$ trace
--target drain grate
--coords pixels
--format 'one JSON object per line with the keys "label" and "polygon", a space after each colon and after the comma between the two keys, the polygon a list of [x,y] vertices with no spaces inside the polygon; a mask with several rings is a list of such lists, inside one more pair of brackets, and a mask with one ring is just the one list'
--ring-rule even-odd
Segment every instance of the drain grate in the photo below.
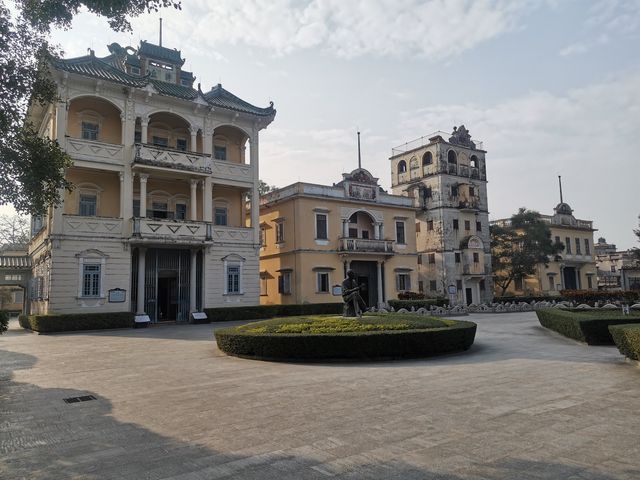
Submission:
{"label": "drain grate", "polygon": [[86,396],[71,397],[63,399],[65,403],[74,403],[90,401],[92,400],[96,400],[96,397],[92,395],[84,395]]}

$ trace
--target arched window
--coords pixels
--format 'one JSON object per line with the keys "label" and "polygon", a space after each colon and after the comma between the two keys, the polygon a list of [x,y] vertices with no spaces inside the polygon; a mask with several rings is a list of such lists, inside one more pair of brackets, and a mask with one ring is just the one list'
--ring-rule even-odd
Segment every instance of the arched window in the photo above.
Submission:
{"label": "arched window", "polygon": [[401,160],[398,164],[398,174],[405,173],[407,170],[407,166],[405,161],[403,160]]}
{"label": "arched window", "polygon": [[453,164],[457,164],[457,158],[456,154],[454,150],[449,150],[448,155],[448,163]]}
{"label": "arched window", "polygon": [[423,156],[422,160],[423,166],[430,165],[431,165],[433,161],[433,157],[431,152],[426,152]]}
{"label": "arched window", "polygon": [[478,162],[478,158],[474,155],[473,154],[470,158],[470,167],[474,168],[478,168],[479,164]]}
{"label": "arched window", "polygon": [[413,157],[410,161],[410,168],[411,170],[420,168],[419,167],[417,157]]}

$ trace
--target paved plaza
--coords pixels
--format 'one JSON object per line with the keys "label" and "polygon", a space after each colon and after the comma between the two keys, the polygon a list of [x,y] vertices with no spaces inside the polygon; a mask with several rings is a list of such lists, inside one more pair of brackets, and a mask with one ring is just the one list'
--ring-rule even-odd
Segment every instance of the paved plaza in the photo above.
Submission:
{"label": "paved plaza", "polygon": [[[540,327],[533,312],[495,315],[470,315],[469,319],[479,324],[476,341],[470,352],[435,359],[358,364],[296,364],[263,362],[227,357],[214,346],[212,325],[170,325],[146,329],[50,335],[38,335],[22,331],[13,322],[11,331],[0,337],[0,478],[5,479],[300,479],[550,479],[640,479],[640,368],[625,362],[614,347],[589,347],[561,337]],[[97,400],[67,404],[63,398],[93,395]]]}

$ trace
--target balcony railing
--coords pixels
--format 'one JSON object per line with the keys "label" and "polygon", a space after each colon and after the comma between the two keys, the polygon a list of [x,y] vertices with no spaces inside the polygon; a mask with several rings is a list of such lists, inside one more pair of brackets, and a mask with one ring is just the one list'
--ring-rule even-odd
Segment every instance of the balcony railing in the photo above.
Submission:
{"label": "balcony railing", "polygon": [[248,245],[254,243],[254,228],[238,227],[231,227],[215,225],[212,230],[212,240],[216,242],[222,242],[227,243]]}
{"label": "balcony railing", "polygon": [[133,228],[132,233],[134,238],[136,238],[178,243],[189,243],[200,242],[211,239],[212,225],[207,222],[189,221],[162,219],[140,218],[133,218]]}
{"label": "balcony railing", "polygon": [[212,174],[212,161],[210,155],[193,152],[182,151],[169,148],[145,144],[135,144],[135,151],[134,162],[140,164],[189,171],[208,174]]}
{"label": "balcony railing", "polygon": [[211,164],[212,166],[212,171],[211,171],[214,183],[237,183],[237,182],[244,183],[253,183],[253,175],[251,165],[235,163],[234,162],[219,160],[212,160]]}
{"label": "balcony railing", "polygon": [[113,144],[84,139],[67,137],[65,151],[74,159],[96,162],[122,165],[124,162],[124,146],[119,144]]}
{"label": "balcony railing", "polygon": [[463,266],[463,274],[470,275],[482,275],[489,274],[488,268],[484,264],[478,263],[473,263],[464,265]]}
{"label": "balcony railing", "polygon": [[122,236],[123,222],[121,218],[86,216],[63,214],[62,231],[63,235],[89,235],[112,236]]}
{"label": "balcony railing", "polygon": [[394,241],[390,240],[364,239],[358,238],[340,238],[340,250],[350,252],[375,253],[380,253],[393,254],[393,247]]}
{"label": "balcony railing", "polygon": [[458,207],[463,210],[472,210],[474,211],[479,209],[480,208],[480,204],[479,199],[475,198],[471,198],[473,199],[460,199],[458,203]]}

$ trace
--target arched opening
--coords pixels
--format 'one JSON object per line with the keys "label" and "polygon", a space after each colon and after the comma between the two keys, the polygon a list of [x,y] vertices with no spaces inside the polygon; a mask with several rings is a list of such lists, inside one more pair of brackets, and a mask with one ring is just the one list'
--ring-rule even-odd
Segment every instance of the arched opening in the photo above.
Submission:
{"label": "arched opening", "polygon": [[190,129],[191,125],[183,118],[175,114],[167,112],[159,112],[149,115],[147,139],[147,143],[157,147],[168,148],[183,151],[194,151],[191,146],[192,139]]}
{"label": "arched opening", "polygon": [[427,152],[423,155],[422,160],[423,167],[424,166],[431,165],[433,162],[433,157],[431,152]]}
{"label": "arched opening", "polygon": [[121,111],[113,104],[101,98],[92,96],[82,96],[74,99],[70,101],[68,112],[67,134],[71,137],[92,141],[114,144],[122,144],[122,124],[120,115]]}
{"label": "arched opening", "polygon": [[469,162],[471,168],[478,168],[479,164],[478,159],[476,155],[472,155]]}
{"label": "arched opening", "polygon": [[455,151],[453,150],[449,150],[447,155],[449,164],[457,164],[457,156]]}
{"label": "arched opening", "polygon": [[403,160],[401,160],[398,164],[397,168],[398,174],[401,174],[406,172],[407,170],[407,166],[405,161]]}
{"label": "arched opening", "polygon": [[251,148],[247,141],[249,137],[244,131],[236,127],[227,125],[216,127],[213,134],[213,157],[215,160],[226,161],[234,163],[245,164],[250,163],[246,150],[248,145]]}
{"label": "arched opening", "polygon": [[368,212],[360,210],[353,213],[349,219],[348,224],[348,237],[351,238],[372,239],[377,238],[375,233],[376,221]]}

